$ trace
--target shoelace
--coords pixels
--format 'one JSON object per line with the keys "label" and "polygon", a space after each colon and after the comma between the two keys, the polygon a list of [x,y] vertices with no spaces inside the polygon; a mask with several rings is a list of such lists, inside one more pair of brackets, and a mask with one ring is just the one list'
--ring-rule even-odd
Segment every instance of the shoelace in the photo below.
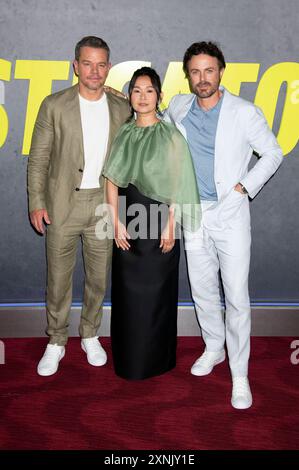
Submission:
{"label": "shoelace", "polygon": [[49,348],[47,348],[46,355],[47,357],[51,359],[52,358],[56,358],[61,352],[59,346],[54,345],[53,347]]}
{"label": "shoelace", "polygon": [[246,377],[237,377],[239,378],[234,378],[233,382],[234,390],[238,395],[247,395],[248,393],[248,381]]}
{"label": "shoelace", "polygon": [[204,352],[201,357],[199,361],[199,364],[204,366],[210,363],[213,357],[213,353],[209,353],[208,351],[204,351]]}
{"label": "shoelace", "polygon": [[[93,341],[88,341],[85,345],[85,346],[89,353],[95,353],[99,352],[100,346],[100,344],[98,340],[91,340]],[[87,347],[86,345],[87,343]]]}

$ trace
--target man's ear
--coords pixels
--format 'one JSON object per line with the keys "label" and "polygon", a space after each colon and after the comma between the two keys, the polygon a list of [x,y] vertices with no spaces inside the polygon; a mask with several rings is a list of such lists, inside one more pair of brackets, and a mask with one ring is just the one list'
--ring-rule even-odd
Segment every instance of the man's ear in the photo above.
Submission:
{"label": "man's ear", "polygon": [[73,62],[73,68],[76,76],[78,77],[78,62],[79,61],[75,60]]}

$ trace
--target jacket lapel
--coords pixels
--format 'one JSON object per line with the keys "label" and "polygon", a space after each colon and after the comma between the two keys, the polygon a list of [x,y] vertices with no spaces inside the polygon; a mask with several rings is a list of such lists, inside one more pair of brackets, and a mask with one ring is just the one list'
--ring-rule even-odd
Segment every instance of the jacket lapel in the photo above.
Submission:
{"label": "jacket lapel", "polygon": [[109,134],[106,154],[104,164],[106,163],[108,156],[110,152],[111,146],[117,131],[119,127],[120,119],[120,117],[117,111],[117,108],[116,101],[112,93],[106,93],[109,113]]}
{"label": "jacket lapel", "polygon": [[[84,168],[84,157],[83,134],[80,110],[79,97],[79,89],[78,84],[69,89],[69,92],[66,97],[64,113],[68,123],[68,127],[72,129],[72,143],[74,148],[78,149],[78,151],[74,157],[79,168]],[[107,148],[104,163],[106,162],[116,133],[122,122],[122,117],[119,113],[119,108],[117,98],[116,99],[112,93],[106,92],[109,115],[109,132]]]}
{"label": "jacket lapel", "polygon": [[192,104],[195,98],[195,95],[191,94],[187,95],[185,95],[186,99],[181,104],[179,101],[179,106],[177,112],[177,114],[174,118],[176,125],[176,126],[185,138],[187,141],[187,135],[186,130],[183,124],[182,125],[182,121],[186,116],[189,111]]}
{"label": "jacket lapel", "polygon": [[79,167],[84,168],[84,156],[83,135],[81,117],[80,111],[79,96],[79,88],[77,84],[70,89],[66,100],[64,113],[67,113],[67,117],[68,121],[69,129],[72,129],[72,136],[74,147],[78,149],[78,152],[76,152],[76,158],[78,162]]}
{"label": "jacket lapel", "polygon": [[231,95],[225,88],[221,86],[220,88],[224,93],[223,100],[220,112],[218,121],[216,134],[215,139],[215,171],[219,161],[224,161],[223,156],[225,152],[230,152],[231,150],[228,140],[230,133],[231,135],[232,121],[232,112],[234,112],[234,107],[232,102]]}

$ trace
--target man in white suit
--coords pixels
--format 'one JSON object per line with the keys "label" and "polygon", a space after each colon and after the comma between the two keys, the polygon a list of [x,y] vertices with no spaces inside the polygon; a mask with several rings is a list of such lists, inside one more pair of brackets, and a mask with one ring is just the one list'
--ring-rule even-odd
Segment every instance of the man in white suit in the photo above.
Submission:
{"label": "man in white suit", "polygon": [[[250,349],[250,301],[248,291],[248,281],[251,239],[249,203],[248,196],[253,199],[266,182],[275,172],[283,160],[282,152],[261,111],[251,103],[233,95],[219,85],[225,68],[225,61],[222,51],[213,43],[199,42],[191,45],[185,53],[183,67],[193,93],[186,95],[177,95],[171,101],[164,119],[175,123],[188,142],[193,159],[202,205],[202,221],[200,229],[194,233],[184,231],[184,235],[190,284],[198,318],[206,348],[203,354],[196,360],[191,369],[191,373],[197,376],[209,375],[215,365],[225,361],[224,346],[226,342],[233,383],[231,403],[234,408],[245,409],[252,405],[252,396],[248,379],[248,364]],[[222,316],[222,311],[219,290],[219,269],[221,274],[225,297],[226,310],[225,321]],[[261,157],[252,169],[248,172],[248,165],[254,149]]]}

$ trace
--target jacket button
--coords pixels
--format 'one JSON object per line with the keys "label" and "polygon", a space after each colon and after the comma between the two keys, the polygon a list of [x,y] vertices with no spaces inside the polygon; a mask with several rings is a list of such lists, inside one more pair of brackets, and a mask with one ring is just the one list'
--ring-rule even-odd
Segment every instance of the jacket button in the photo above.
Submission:
{"label": "jacket button", "polygon": [[80,168],[79,171],[80,172],[82,173],[83,171],[84,170]]}
{"label": "jacket button", "polygon": [[80,188],[76,187],[78,188],[75,188],[75,191],[80,191]]}

